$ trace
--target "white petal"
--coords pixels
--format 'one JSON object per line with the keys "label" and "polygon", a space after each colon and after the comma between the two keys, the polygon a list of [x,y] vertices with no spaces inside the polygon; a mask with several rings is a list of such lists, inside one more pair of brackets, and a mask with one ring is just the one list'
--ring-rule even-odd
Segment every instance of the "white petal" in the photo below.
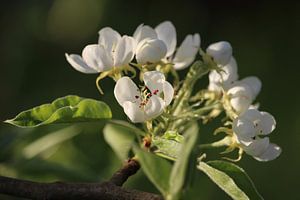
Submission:
{"label": "white petal", "polygon": [[252,102],[251,89],[246,85],[238,85],[240,86],[235,86],[229,89],[227,93],[227,94],[231,95],[231,97],[230,102],[235,111],[240,114],[244,112],[248,109]]}
{"label": "white petal", "polygon": [[93,73],[97,73],[99,72],[95,69],[87,65],[84,61],[81,56],[74,54],[69,55],[66,53],[65,55],[67,60],[71,65],[73,68],[80,72],[89,74]]}
{"label": "white petal", "polygon": [[244,83],[250,86],[251,89],[253,94],[253,98],[254,100],[259,93],[261,89],[262,85],[261,80],[254,76],[250,76],[245,78],[239,81],[243,83]]}
{"label": "white petal", "polygon": [[144,73],[144,82],[148,89],[153,93],[156,90],[159,95],[162,91],[163,93],[163,85],[165,81],[165,77],[164,74],[158,71],[149,71]]}
{"label": "white petal", "polygon": [[254,104],[253,104],[248,108],[251,109],[259,109],[260,104],[258,103]]}
{"label": "white petal", "polygon": [[256,109],[249,109],[244,113],[242,113],[244,114],[239,117],[246,118],[248,120],[253,122],[254,123],[258,121],[259,119],[260,121],[261,116],[261,112]]}
{"label": "white petal", "polygon": [[169,21],[165,21],[165,22],[160,23],[155,29],[158,39],[162,40],[166,45],[167,49],[166,57],[172,56],[175,50],[177,41],[176,36],[176,30],[173,24]]}
{"label": "white petal", "polygon": [[116,31],[109,27],[104,27],[106,28],[102,28],[99,32],[99,38],[98,42],[100,46],[101,45],[105,47],[104,48],[110,53],[114,50],[118,42],[121,38],[120,34]]}
{"label": "white petal", "polygon": [[165,57],[167,50],[167,48],[163,41],[156,39],[144,39],[144,40],[140,42],[137,46],[136,51],[136,58],[138,63],[144,64],[148,62],[153,63],[154,63],[160,60]]}
{"label": "white petal", "polygon": [[164,105],[165,107],[169,105],[171,102],[174,96],[174,91],[173,87],[169,82],[165,81],[163,84],[163,89],[164,99],[165,105]]}
{"label": "white petal", "polygon": [[140,100],[140,92],[138,88],[132,80],[128,77],[124,76],[125,77],[120,78],[117,82],[114,89],[114,94],[119,104],[124,107],[123,103],[129,101],[131,102],[135,102],[139,104]]}
{"label": "white petal", "polygon": [[209,80],[210,82],[214,82],[220,85],[226,90],[228,90],[235,82],[238,79],[237,64],[234,58],[232,56],[229,62],[229,63],[224,66],[219,66],[224,70],[219,73],[216,71],[215,70],[210,72],[209,76]]}
{"label": "white petal", "polygon": [[199,34],[195,34],[193,35],[187,35],[186,37],[179,48],[178,49],[173,60],[174,66],[175,69],[178,70],[184,69],[190,65],[193,62],[200,47],[200,36]]}
{"label": "white petal", "polygon": [[96,44],[94,45],[88,45],[83,49],[82,54],[83,60],[90,66],[96,70],[100,72],[108,70],[110,70],[112,66],[112,58],[108,55],[107,55],[105,50],[100,46]]}
{"label": "white petal", "polygon": [[239,137],[244,138],[251,138],[256,136],[256,130],[254,126],[253,122],[241,117],[237,117],[237,118],[233,120],[233,130],[235,134]]}
{"label": "white petal", "polygon": [[256,129],[257,135],[265,135],[269,134],[274,130],[276,126],[276,122],[273,116],[270,114],[266,112],[261,112],[256,109],[248,109],[242,116],[242,118],[245,118],[250,121],[254,124]]}
{"label": "white petal", "polygon": [[114,54],[114,66],[118,67],[119,66],[123,66],[128,64],[133,58],[134,57],[135,41],[132,37],[127,36],[123,36],[116,46]]}
{"label": "white petal", "polygon": [[222,86],[221,85],[214,82],[209,82],[208,89],[208,90],[217,92],[221,92],[222,90]]}
{"label": "white petal", "polygon": [[265,152],[260,155],[256,157],[254,157],[256,160],[261,161],[270,161],[275,159],[280,155],[282,151],[280,147],[275,144],[271,143],[265,151]]}
{"label": "white petal", "polygon": [[276,126],[276,122],[274,117],[270,114],[267,112],[260,112],[261,114],[260,122],[258,123],[258,127],[260,131],[260,134],[266,135],[270,133],[274,130]]}
{"label": "white petal", "polygon": [[104,71],[111,70],[114,65],[113,64],[113,58],[111,53],[106,50],[103,46],[99,46],[99,55],[101,59],[101,64],[99,61],[98,65],[99,64],[98,66],[99,70]]}
{"label": "white petal", "polygon": [[210,45],[209,46],[206,50],[207,54],[211,56],[217,64],[225,65],[229,62],[232,55],[232,48],[229,42],[223,41],[215,43],[214,43]]}
{"label": "white petal", "polygon": [[138,104],[130,102],[131,101],[127,101],[123,103],[123,108],[125,113],[133,123],[138,123],[143,122],[147,120],[144,112],[139,106]]}
{"label": "white petal", "polygon": [[263,138],[259,138],[254,140],[253,141],[249,146],[242,146],[243,150],[245,150],[246,153],[252,156],[256,156],[254,157],[261,155],[266,151],[269,146],[269,138],[267,137]]}
{"label": "white petal", "polygon": [[147,38],[150,39],[157,39],[157,34],[155,30],[149,26],[141,24],[141,25],[138,26],[133,35],[133,37],[136,41],[138,43]]}
{"label": "white petal", "polygon": [[154,118],[158,116],[163,112],[164,106],[164,102],[160,97],[153,95],[148,101],[144,109],[145,113],[147,117],[147,120]]}

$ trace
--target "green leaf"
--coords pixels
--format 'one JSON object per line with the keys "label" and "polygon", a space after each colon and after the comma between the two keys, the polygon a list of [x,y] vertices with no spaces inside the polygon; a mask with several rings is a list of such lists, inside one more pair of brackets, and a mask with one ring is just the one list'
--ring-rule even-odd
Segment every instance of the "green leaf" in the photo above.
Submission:
{"label": "green leaf", "polygon": [[211,161],[206,163],[201,161],[197,167],[206,174],[208,175],[211,180],[215,183],[223,190],[232,198],[236,200],[247,200],[251,199],[258,200],[264,199],[259,194],[255,188],[252,181],[243,169],[231,163],[223,161]]}
{"label": "green leaf", "polygon": [[104,134],[104,138],[106,141],[111,147],[117,155],[122,161],[126,160],[128,158],[128,154],[132,147],[135,137],[135,136],[134,132],[133,132],[121,125],[113,124],[108,123],[104,128],[103,132]]}
{"label": "green leaf", "polygon": [[124,127],[123,128],[128,130],[134,133],[138,136],[145,136],[146,134],[146,133],[142,131],[142,130],[131,124],[125,121],[119,120],[109,120],[109,123],[114,124],[120,126]]}
{"label": "green leaf", "polygon": [[238,187],[247,194],[248,197],[252,200],[262,200],[263,198],[259,193],[256,188],[253,182],[246,172],[240,167],[230,162],[229,162],[217,160],[215,161],[210,161],[206,163],[218,170],[222,171],[232,178]]}
{"label": "green leaf", "polygon": [[184,134],[184,139],[181,147],[179,153],[178,158],[173,167],[171,173],[169,182],[170,188],[168,199],[170,199],[174,200],[179,199],[181,191],[185,181],[186,176],[186,172],[190,155],[195,144],[197,139],[199,129],[197,123],[193,123],[186,131]]}
{"label": "green leaf", "polygon": [[24,148],[22,152],[22,153],[26,159],[31,159],[36,156],[48,151],[52,148],[56,146],[60,145],[64,142],[76,136],[81,133],[82,130],[75,125],[74,125],[55,131],[44,136],[32,142],[26,146]]}
{"label": "green leaf", "polygon": [[168,182],[170,175],[171,168],[171,164],[166,160],[157,156],[156,155],[145,151],[137,147],[134,147],[134,151],[137,156],[142,168],[144,172],[149,179],[164,196],[166,197],[167,194],[169,190],[169,182]]}
{"label": "green leaf", "polygon": [[36,127],[44,125],[60,123],[86,122],[94,121],[104,119],[108,119],[112,117],[111,111],[108,105],[103,102],[91,99],[78,97],[78,96],[71,95],[57,99],[50,104],[45,104],[20,113],[15,118],[10,120],[6,120],[5,122],[20,127],[25,128],[29,128]]}
{"label": "green leaf", "polygon": [[160,137],[155,137],[154,139],[153,137],[152,143],[157,149],[153,152],[159,156],[175,161],[178,157],[180,153],[180,151],[182,144],[179,142],[172,139],[167,139]]}

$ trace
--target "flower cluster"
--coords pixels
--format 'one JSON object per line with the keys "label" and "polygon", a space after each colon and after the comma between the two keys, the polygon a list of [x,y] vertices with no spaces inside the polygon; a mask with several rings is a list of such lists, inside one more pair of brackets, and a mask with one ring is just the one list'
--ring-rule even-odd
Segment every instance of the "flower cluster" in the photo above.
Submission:
{"label": "flower cluster", "polygon": [[276,122],[273,116],[266,112],[262,112],[258,110],[257,106],[252,105],[260,91],[262,86],[261,82],[257,77],[253,76],[248,77],[238,80],[238,70],[236,61],[232,55],[232,46],[227,42],[219,42],[211,45],[207,48],[207,54],[210,55],[222,71],[218,72],[215,70],[210,72],[209,77],[209,83],[208,90],[223,94],[223,98],[222,102],[227,113],[233,120],[232,130],[233,132],[233,143],[237,144],[239,148],[260,161],[267,161],[272,160],[279,156],[281,152],[280,147],[269,142],[269,138],[265,136],[271,133],[275,128]]}
{"label": "flower cluster", "polygon": [[[200,34],[187,35],[182,43],[176,51],[177,40],[175,27],[171,22],[166,21],[153,28],[143,24],[139,25],[132,36],[122,36],[116,31],[108,27],[102,28],[99,32],[99,37],[98,44],[94,44],[88,45],[83,49],[82,56],[74,54],[66,54],[67,61],[77,70],[84,73],[94,73],[107,72],[115,78],[117,82],[115,89],[115,95],[118,102],[123,108],[130,120],[135,123],[147,121],[161,114],[165,107],[170,104],[173,98],[174,92],[172,85],[165,80],[164,74],[157,71],[146,72],[143,76],[145,87],[140,90],[132,81],[129,77],[125,76],[121,78],[120,74],[122,70],[126,70],[132,65],[143,68],[148,66],[157,64],[165,66],[169,64],[176,70],[180,70],[186,68],[194,61],[200,46]],[[135,57],[136,63],[133,63]]]}
{"label": "flower cluster", "polygon": [[178,70],[186,68],[193,62],[200,47],[200,34],[188,35],[186,37],[175,53],[177,41],[175,26],[170,21],[165,21],[154,28],[143,24],[139,25],[132,36],[128,36],[126,35],[122,36],[116,31],[109,27],[102,28],[99,32],[99,37],[98,44],[87,45],[82,52],[82,56],[75,54],[66,54],[66,57],[69,63],[77,70],[84,73],[97,73],[111,70],[117,68],[128,66],[135,56],[135,58],[138,64],[143,64],[156,63],[160,61],[173,64],[175,69]]}
{"label": "flower cluster", "polygon": [[[147,134],[147,148],[155,149],[154,153],[158,152],[163,153],[163,157],[176,158],[175,148],[183,141],[184,131],[193,123],[203,120],[204,123],[217,116],[224,110],[230,122],[231,128],[224,128],[231,139],[225,143],[232,149],[238,148],[260,161],[266,161],[274,159],[282,152],[279,146],[269,142],[267,135],[273,131],[276,123],[274,117],[266,112],[262,112],[253,104],[261,88],[261,82],[257,77],[251,76],[239,80],[237,63],[232,54],[232,48],[229,42],[222,41],[209,45],[205,53],[200,47],[200,37],[199,33],[187,35],[177,48],[177,37],[175,26],[169,21],[165,21],[153,28],[147,25],[142,24],[137,27],[132,36],[121,35],[116,31],[109,27],[102,28],[99,32],[98,44],[88,45],[84,48],[81,55],[71,54],[66,54],[67,61],[78,71],[85,73],[99,73],[96,84],[100,92],[102,92],[98,81],[107,76],[113,78],[116,82],[114,93],[116,99],[132,123],[144,123],[144,129]],[[208,89],[196,91],[196,95],[192,96],[196,81],[209,72],[209,82]],[[184,80],[180,82],[177,70],[184,69],[191,66]],[[136,85],[133,80],[138,70],[140,81],[145,83]],[[169,133],[178,136],[181,140],[174,140]],[[169,73],[172,77],[173,83],[167,81]],[[198,53],[203,57],[195,62]],[[127,76],[128,72],[132,72],[132,76]]]}

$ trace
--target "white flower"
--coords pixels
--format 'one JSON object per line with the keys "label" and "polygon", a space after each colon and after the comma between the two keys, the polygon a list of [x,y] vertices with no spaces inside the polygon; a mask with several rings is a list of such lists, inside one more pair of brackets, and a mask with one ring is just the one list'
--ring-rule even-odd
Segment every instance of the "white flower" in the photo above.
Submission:
{"label": "white flower", "polygon": [[230,104],[237,114],[239,114],[245,112],[249,107],[252,103],[253,100],[251,90],[249,86],[245,84],[241,84],[233,87],[227,91],[227,95],[229,95],[230,100]]}
{"label": "white flower", "polygon": [[189,66],[194,60],[199,49],[200,45],[200,34],[188,35],[187,36],[175,53],[177,41],[176,34],[176,30],[173,24],[169,21],[165,21],[161,23],[154,29],[149,26],[141,24],[135,31],[133,36],[138,44],[136,51],[136,57],[138,62],[143,64],[149,62],[153,63],[162,60],[166,63],[170,63],[174,64],[174,68],[177,70],[183,69]]}
{"label": "white flower", "polygon": [[231,96],[230,97],[230,103],[233,109],[235,110],[237,114],[240,114],[246,111],[250,106],[256,98],[261,89],[261,82],[257,77],[251,76],[253,77],[247,77],[239,81],[236,81],[231,88],[227,91],[227,95]]}
{"label": "white flower", "polygon": [[82,52],[82,56],[75,54],[70,54],[72,55],[65,54],[67,61],[77,70],[84,73],[97,73],[110,70],[114,67],[119,67],[127,65],[134,57],[134,51],[136,46],[135,41],[132,37],[126,36],[121,37],[119,33],[109,27],[105,27],[99,31],[99,40],[98,44],[87,45]]}
{"label": "white flower", "polygon": [[238,84],[245,84],[249,86],[251,90],[252,98],[254,100],[256,98],[260,91],[262,86],[262,84],[259,78],[255,76],[249,76],[245,78],[244,78],[241,80],[235,83]]}
{"label": "white flower", "polygon": [[136,51],[135,49],[136,58],[138,63],[144,64],[148,62],[153,63],[161,60],[166,55],[167,51],[167,47],[165,43],[161,40],[159,39],[155,30],[149,26],[141,24],[142,25],[138,26],[133,35],[133,37],[135,40],[137,44]]}
{"label": "white flower", "polygon": [[135,123],[143,122],[149,120],[158,116],[163,112],[164,108],[170,104],[173,98],[174,90],[171,84],[165,80],[165,76],[161,73],[157,71],[151,71],[144,73],[144,79],[145,87],[140,90],[130,78],[125,76],[118,80],[114,90],[114,94],[119,104],[123,107],[124,111],[131,121]]}
{"label": "white flower", "polygon": [[212,91],[221,91],[221,88],[225,89],[223,90],[228,90],[235,82],[238,78],[238,71],[237,64],[234,58],[235,57],[231,57],[230,61],[225,65],[224,66],[220,65],[218,65],[223,71],[222,70],[219,74],[216,70],[214,70],[209,73],[209,84],[208,89]]}
{"label": "white flower", "polygon": [[232,55],[232,48],[229,42],[225,41],[219,41],[221,42],[214,43],[208,46],[207,50],[206,48],[206,53],[212,57],[214,61],[218,64],[225,65],[229,62]]}
{"label": "white flower", "polygon": [[144,64],[150,62],[150,63],[154,63],[160,60],[165,54],[167,50],[164,43],[160,40],[156,39],[151,39],[147,38],[138,43],[136,53],[136,58],[138,63]]}
{"label": "white flower", "polygon": [[167,48],[167,52],[165,58],[164,56],[164,61],[166,62],[173,63],[174,65],[174,69],[179,70],[183,69],[189,66],[195,59],[197,53],[200,47],[200,35],[198,34],[191,35],[187,35],[176,52],[175,52],[177,41],[176,34],[176,30],[173,24],[169,21],[167,21],[160,23],[155,29],[155,30],[159,39],[161,40],[166,44]]}
{"label": "white flower", "polygon": [[276,123],[274,117],[270,114],[266,112],[261,112],[255,109],[248,109],[247,111],[233,120],[233,132],[236,134],[237,142],[246,153],[252,156],[257,160],[262,161],[269,161],[274,159],[278,157],[281,152],[281,148],[275,144],[269,142],[269,138],[265,136],[269,134],[275,129]]}

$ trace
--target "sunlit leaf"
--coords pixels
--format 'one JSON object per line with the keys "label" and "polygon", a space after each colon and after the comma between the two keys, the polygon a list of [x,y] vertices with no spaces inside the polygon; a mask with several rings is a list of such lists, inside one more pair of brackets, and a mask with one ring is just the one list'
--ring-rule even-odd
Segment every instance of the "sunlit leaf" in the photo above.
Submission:
{"label": "sunlit leaf", "polygon": [[173,200],[179,199],[180,192],[182,191],[182,187],[183,187],[186,176],[186,172],[188,165],[189,158],[192,150],[196,142],[198,134],[199,129],[197,123],[193,123],[186,131],[184,134],[184,139],[181,147],[179,153],[178,157],[172,169],[170,178],[169,183],[170,187],[169,198]]}
{"label": "sunlit leaf", "polygon": [[153,152],[159,156],[175,161],[178,157],[180,153],[180,148],[181,150],[182,143],[179,142],[171,139],[167,139],[160,137],[155,137],[152,141],[152,143],[157,149]]}
{"label": "sunlit leaf", "polygon": [[253,182],[246,172],[242,168],[238,166],[233,163],[224,161],[217,160],[215,161],[210,161],[206,163],[215,168],[216,169],[226,173],[227,175],[231,177],[241,190],[244,191],[251,200],[262,200],[263,198],[258,192]]}
{"label": "sunlit leaf", "polygon": [[37,127],[43,125],[59,123],[63,123],[84,122],[94,121],[104,119],[108,119],[112,117],[111,111],[108,105],[103,102],[91,99],[78,97],[78,96],[71,95],[57,99],[50,104],[45,104],[20,113],[15,118],[10,120],[6,120],[5,122],[16,126],[25,128],[30,127]]}
{"label": "sunlit leaf", "polygon": [[198,168],[202,171],[215,183],[223,190],[232,198],[236,200],[247,200],[251,199],[258,200],[264,199],[259,195],[253,183],[249,177],[242,168],[239,167],[232,163],[223,161],[211,161],[207,163],[200,161]]}
{"label": "sunlit leaf", "polygon": [[140,161],[141,167],[149,179],[164,196],[166,196],[169,190],[169,182],[168,182],[170,175],[171,168],[171,164],[166,160],[157,156],[154,154],[144,151],[137,147],[134,147],[134,151],[137,156],[139,163]]}
{"label": "sunlit leaf", "polygon": [[132,147],[135,137],[134,131],[130,131],[129,127],[128,129],[124,128],[124,126],[115,124],[108,123],[105,127],[103,131],[105,140],[111,147],[117,155],[122,161],[127,159],[128,158],[128,154],[130,150]]}

